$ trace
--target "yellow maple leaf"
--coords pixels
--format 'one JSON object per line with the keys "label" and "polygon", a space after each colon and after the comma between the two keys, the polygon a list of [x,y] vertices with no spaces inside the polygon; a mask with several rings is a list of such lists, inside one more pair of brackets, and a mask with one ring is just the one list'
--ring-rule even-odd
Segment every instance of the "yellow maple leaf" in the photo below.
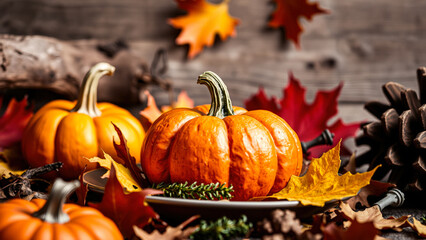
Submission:
{"label": "yellow maple leaf", "polygon": [[370,180],[377,168],[367,172],[352,174],[348,172],[340,176],[338,172],[340,165],[340,141],[336,146],[324,154],[319,158],[313,158],[306,174],[302,177],[292,176],[286,187],[279,192],[269,196],[255,198],[255,199],[274,198],[281,200],[285,199],[290,200],[295,200],[300,201],[302,205],[324,206],[325,202],[336,199],[339,199],[355,195],[363,187],[369,184]]}
{"label": "yellow maple leaf", "polygon": [[95,162],[99,163],[100,166],[108,170],[106,174],[103,177],[109,176],[110,169],[113,164],[116,170],[116,175],[118,180],[123,188],[128,192],[137,192],[143,190],[133,178],[131,174],[130,170],[123,165],[119,163],[116,162],[111,156],[104,152],[104,158],[95,157],[91,158],[86,158],[91,162]]}
{"label": "yellow maple leaf", "polygon": [[181,9],[185,10],[189,13],[184,16],[169,19],[169,23],[174,27],[182,30],[176,40],[176,44],[181,45],[186,44],[190,45],[188,57],[192,58],[202,51],[204,46],[213,46],[215,35],[218,34],[223,42],[228,36],[235,36],[236,34],[235,27],[239,24],[239,20],[230,16],[229,13],[229,0],[225,0],[218,4],[213,4],[204,0],[192,1],[177,0],[178,5]]}

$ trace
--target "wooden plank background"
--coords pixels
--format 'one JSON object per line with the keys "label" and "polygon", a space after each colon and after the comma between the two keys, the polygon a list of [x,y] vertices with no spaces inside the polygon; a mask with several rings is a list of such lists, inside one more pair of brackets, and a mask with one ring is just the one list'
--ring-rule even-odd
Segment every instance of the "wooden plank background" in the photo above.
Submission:
{"label": "wooden plank background", "polygon": [[[321,6],[331,12],[326,15],[316,15],[311,22],[301,19],[305,30],[301,37],[301,49],[296,49],[292,43],[285,40],[285,34],[281,29],[269,29],[266,23],[275,6],[269,1],[230,0],[230,14],[240,19],[241,23],[237,28],[237,36],[224,42],[218,42],[211,48],[207,48],[198,56],[191,60],[186,59],[187,46],[176,46],[174,40],[180,32],[167,24],[167,19],[184,14],[172,0],[13,0],[1,0],[0,5],[0,33],[19,34],[37,34],[51,36],[71,41],[91,38],[112,40],[120,38],[130,42],[132,51],[151,60],[157,48],[166,48],[169,56],[169,68],[167,76],[174,84],[175,93],[185,89],[197,105],[209,102],[208,90],[204,87],[196,85],[196,77],[205,70],[212,70],[219,74],[228,85],[234,105],[243,105],[245,100],[257,92],[259,86],[264,87],[268,95],[282,96],[282,90],[287,84],[290,70],[308,88],[307,95],[308,102],[312,100],[316,91],[320,89],[329,90],[344,82],[344,86],[339,99],[340,116],[345,121],[373,119],[363,108],[365,101],[376,100],[386,101],[380,87],[388,81],[395,81],[417,90],[416,68],[426,65],[426,52],[423,47],[426,36],[425,0],[402,1],[398,0],[319,0]],[[166,104],[168,100],[167,94],[162,90],[153,87],[152,91],[160,104]]]}

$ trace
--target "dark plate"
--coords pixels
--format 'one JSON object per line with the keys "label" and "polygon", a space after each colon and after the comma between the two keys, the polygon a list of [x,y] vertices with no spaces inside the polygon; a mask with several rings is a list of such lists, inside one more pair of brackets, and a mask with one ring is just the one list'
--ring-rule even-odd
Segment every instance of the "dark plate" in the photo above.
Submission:
{"label": "dark plate", "polygon": [[[247,216],[250,221],[256,221],[261,220],[269,214],[273,209],[287,209],[296,212],[297,217],[301,219],[309,218],[316,213],[322,212],[336,205],[339,200],[333,200],[326,203],[324,207],[308,206],[301,205],[299,201],[288,201],[284,200],[276,201],[222,201],[200,200],[172,198],[159,196],[147,196],[146,200],[160,216],[161,219],[172,224],[178,224],[194,215],[200,215],[202,219],[216,219],[225,216],[232,218],[238,218],[243,214]],[[88,184],[89,190],[103,194],[104,188],[107,182],[107,178],[100,178],[105,174],[106,169],[101,168],[86,172],[83,176],[83,181]]]}

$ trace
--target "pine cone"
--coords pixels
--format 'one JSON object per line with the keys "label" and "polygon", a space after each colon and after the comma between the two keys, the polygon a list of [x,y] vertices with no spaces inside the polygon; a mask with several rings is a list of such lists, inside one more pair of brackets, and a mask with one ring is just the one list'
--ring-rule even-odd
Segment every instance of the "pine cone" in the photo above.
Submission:
{"label": "pine cone", "polygon": [[420,192],[425,193],[426,183],[426,95],[426,68],[422,67],[417,70],[420,100],[414,90],[405,88],[403,85],[393,82],[389,82],[384,85],[382,89],[386,97],[390,104],[372,101],[365,104],[364,108],[379,120],[363,125],[362,129],[363,133],[355,138],[356,146],[364,145],[368,145],[370,149],[355,159],[358,166],[369,163],[369,171],[381,163],[382,166],[376,172],[372,179],[386,181],[396,184],[401,189],[407,192]]}

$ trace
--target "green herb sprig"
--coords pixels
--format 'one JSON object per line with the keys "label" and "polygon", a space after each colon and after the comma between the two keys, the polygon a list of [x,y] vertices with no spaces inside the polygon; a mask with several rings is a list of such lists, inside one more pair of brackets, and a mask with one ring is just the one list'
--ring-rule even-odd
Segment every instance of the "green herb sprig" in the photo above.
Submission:
{"label": "green herb sprig", "polygon": [[199,226],[194,233],[190,235],[190,239],[196,240],[200,239],[217,240],[221,240],[237,238],[239,239],[244,237],[248,234],[252,227],[252,223],[247,222],[247,217],[243,214],[240,219],[236,220],[229,219],[225,216],[215,221],[208,222],[202,219]]}
{"label": "green herb sprig", "polygon": [[234,191],[232,186],[226,187],[225,184],[216,183],[204,184],[202,183],[197,185],[197,181],[189,185],[189,182],[183,183],[173,183],[169,184],[165,183],[153,184],[151,188],[162,190],[164,196],[169,197],[188,199],[216,200],[229,199],[233,198],[232,193]]}

